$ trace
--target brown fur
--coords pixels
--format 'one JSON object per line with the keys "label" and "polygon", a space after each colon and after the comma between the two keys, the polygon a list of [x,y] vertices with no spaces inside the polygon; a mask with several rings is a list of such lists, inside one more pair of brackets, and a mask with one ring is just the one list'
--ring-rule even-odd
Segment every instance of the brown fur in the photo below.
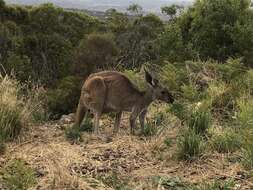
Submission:
{"label": "brown fur", "polygon": [[95,133],[98,133],[99,122],[100,118],[103,113],[112,112],[116,112],[116,118],[114,126],[114,133],[117,133],[119,128],[121,117],[123,111],[131,112],[130,120],[131,130],[132,135],[134,132],[136,118],[139,116],[140,122],[143,131],[144,128],[144,122],[147,109],[150,104],[153,100],[158,99],[168,102],[173,102],[173,98],[169,92],[165,89],[159,86],[157,81],[152,79],[152,78],[146,71],[146,79],[149,84],[149,88],[146,92],[142,92],[137,89],[126,76],[121,73],[113,71],[105,71],[90,75],[84,84],[82,89],[78,107],[76,114],[76,119],[75,124],[79,127],[81,123],[87,110],[91,110],[95,116],[95,122],[94,126],[95,130]]}

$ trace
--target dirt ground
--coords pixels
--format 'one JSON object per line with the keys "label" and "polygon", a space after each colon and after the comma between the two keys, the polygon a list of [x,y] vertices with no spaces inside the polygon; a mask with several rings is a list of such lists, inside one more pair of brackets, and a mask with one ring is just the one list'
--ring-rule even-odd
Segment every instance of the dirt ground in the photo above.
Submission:
{"label": "dirt ground", "polygon": [[[181,127],[179,123],[175,121],[171,121],[171,125],[168,129],[158,136],[145,138],[138,136],[130,136],[126,116],[120,128],[120,133],[116,136],[111,136],[113,122],[107,119],[103,120],[101,130],[101,135],[97,136],[87,133],[82,134],[84,141],[76,144],[71,143],[65,139],[64,128],[69,127],[72,122],[71,120],[48,123],[43,125],[33,126],[27,133],[26,137],[18,142],[8,144],[8,149],[7,153],[0,161],[1,165],[11,159],[23,159],[35,170],[38,177],[38,185],[33,189],[42,190],[85,189],[89,190],[94,189],[114,189],[104,181],[105,176],[113,176],[117,175],[117,180],[127,181],[128,185],[131,189],[140,190],[165,189],[160,185],[156,185],[151,181],[155,176],[168,177],[193,184],[197,184],[211,181],[215,179],[220,180],[234,179],[236,183],[236,189],[253,189],[253,179],[245,177],[245,173],[240,164],[227,157],[236,159],[237,154],[231,155],[212,153],[206,154],[196,161],[190,162],[179,161],[176,157],[176,146],[177,134]],[[171,139],[171,147],[167,148],[164,147],[164,136]]]}

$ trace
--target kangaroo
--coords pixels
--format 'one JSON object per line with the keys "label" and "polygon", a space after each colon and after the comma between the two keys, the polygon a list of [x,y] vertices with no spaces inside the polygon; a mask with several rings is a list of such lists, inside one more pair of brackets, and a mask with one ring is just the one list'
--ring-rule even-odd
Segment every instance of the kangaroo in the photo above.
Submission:
{"label": "kangaroo", "polygon": [[79,127],[83,119],[87,117],[88,110],[94,113],[95,120],[94,121],[94,131],[97,135],[99,131],[99,121],[102,114],[110,112],[115,112],[116,114],[113,133],[116,134],[119,130],[120,123],[122,112],[131,112],[130,120],[131,134],[135,135],[134,134],[135,125],[138,115],[141,126],[142,132],[144,131],[144,124],[148,106],[155,100],[160,100],[169,103],[174,103],[174,98],[168,90],[160,86],[158,80],[152,78],[152,76],[145,70],[145,79],[148,84],[148,88],[145,92],[139,91],[131,81],[123,74],[119,72],[113,71],[104,71],[98,73],[92,74],[88,77],[83,86],[81,91],[81,95],[76,113],[75,126]]}

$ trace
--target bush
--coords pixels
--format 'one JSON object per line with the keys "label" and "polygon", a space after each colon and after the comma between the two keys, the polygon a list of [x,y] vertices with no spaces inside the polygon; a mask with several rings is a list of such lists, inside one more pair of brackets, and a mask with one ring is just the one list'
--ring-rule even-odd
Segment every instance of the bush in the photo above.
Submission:
{"label": "bush", "polygon": [[3,176],[2,180],[2,184],[7,188],[11,190],[26,190],[32,187],[36,184],[36,179],[34,170],[29,167],[24,161],[20,160],[11,160],[1,171],[1,172]]}
{"label": "bush", "polygon": [[234,152],[240,149],[242,142],[241,137],[232,130],[230,129],[228,129],[222,133],[218,134],[214,134],[214,135],[211,140],[211,145],[213,149],[220,153],[229,153]]}
{"label": "bush", "polygon": [[72,76],[71,76],[64,78],[60,81],[55,89],[48,90],[47,99],[48,108],[50,113],[50,117],[54,119],[58,119],[61,115],[70,113],[74,111],[78,103],[80,97],[81,81],[80,79]]}
{"label": "bush", "polygon": [[195,131],[191,129],[190,129],[183,133],[183,135],[179,138],[177,148],[178,146],[178,155],[179,159],[188,160],[192,160],[197,158],[202,154],[203,150],[203,141],[201,136],[195,133]]}
{"label": "bush", "polygon": [[191,129],[197,134],[202,134],[202,135],[206,133],[207,129],[211,126],[211,115],[209,111],[207,110],[206,110],[201,109],[193,111],[193,112],[190,117],[188,121],[188,125],[190,129]]}
{"label": "bush", "polygon": [[182,121],[188,120],[187,119],[189,114],[188,114],[189,112],[188,111],[187,104],[183,103],[176,102],[174,103],[173,103],[169,109],[169,113],[170,112],[180,119]]}

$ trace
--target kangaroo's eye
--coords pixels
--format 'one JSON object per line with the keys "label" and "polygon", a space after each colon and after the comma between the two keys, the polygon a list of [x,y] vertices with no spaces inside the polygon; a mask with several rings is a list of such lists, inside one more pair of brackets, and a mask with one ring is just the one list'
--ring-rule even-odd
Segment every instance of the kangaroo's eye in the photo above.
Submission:
{"label": "kangaroo's eye", "polygon": [[165,91],[160,92],[164,95],[165,93],[166,95],[166,91]]}

